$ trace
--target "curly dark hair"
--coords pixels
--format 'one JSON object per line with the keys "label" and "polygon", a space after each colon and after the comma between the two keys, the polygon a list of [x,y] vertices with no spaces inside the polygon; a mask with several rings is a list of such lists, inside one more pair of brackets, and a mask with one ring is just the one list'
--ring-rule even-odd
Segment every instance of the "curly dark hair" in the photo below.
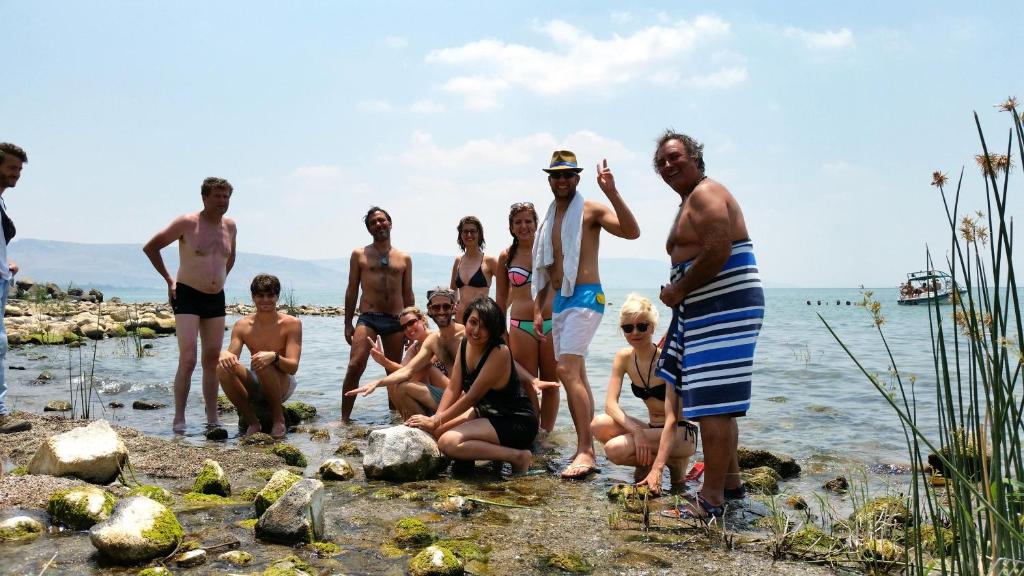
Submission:
{"label": "curly dark hair", "polygon": [[465,251],[466,247],[461,237],[462,229],[465,224],[472,224],[476,226],[478,231],[478,244],[481,249],[485,248],[484,230],[481,221],[476,217],[471,215],[463,218],[459,221],[457,228],[457,242],[462,251]]}
{"label": "curly dark hair", "polygon": [[512,236],[513,240],[508,252],[508,257],[506,263],[506,270],[510,267],[513,260],[518,249],[518,239],[512,230],[513,221],[516,214],[525,211],[529,211],[532,215],[536,226],[539,220],[538,215],[533,204],[529,202],[518,202],[511,206],[508,218],[509,220],[509,230]]}
{"label": "curly dark hair", "polygon": [[705,165],[703,157],[703,153],[704,145],[688,135],[677,133],[673,129],[669,128],[658,138],[652,162],[654,168],[657,173],[658,169],[658,152],[663,145],[672,140],[677,140],[682,143],[691,159],[695,161],[702,174],[705,170]]}
{"label": "curly dark hair", "polygon": [[28,158],[26,152],[20,147],[12,143],[4,142],[0,144],[0,162],[2,162],[6,153],[19,159],[24,163],[28,163]]}
{"label": "curly dark hair", "polygon": [[201,196],[207,196],[214,190],[219,189],[226,190],[230,196],[233,192],[233,187],[228,180],[217,177],[208,177],[204,179],[201,188]]}
{"label": "curly dark hair", "polygon": [[494,300],[486,296],[480,296],[469,304],[465,309],[463,313],[463,324],[466,324],[472,312],[476,312],[481,323],[488,332],[488,347],[493,347],[503,343],[506,329],[505,315]]}
{"label": "curly dark hair", "polygon": [[363,220],[365,225],[368,230],[371,216],[375,213],[379,212],[383,214],[389,223],[393,223],[392,218],[388,212],[382,208],[378,206],[371,206],[364,216]]}
{"label": "curly dark hair", "polygon": [[279,280],[276,276],[268,274],[259,274],[251,281],[250,290],[252,295],[261,294],[272,294],[279,297],[281,290],[281,285]]}

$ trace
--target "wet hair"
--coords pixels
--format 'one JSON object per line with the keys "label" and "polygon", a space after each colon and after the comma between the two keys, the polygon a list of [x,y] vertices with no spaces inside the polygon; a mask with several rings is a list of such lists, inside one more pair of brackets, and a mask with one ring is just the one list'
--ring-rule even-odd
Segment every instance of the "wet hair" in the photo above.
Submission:
{"label": "wet hair", "polygon": [[251,295],[262,294],[272,294],[279,297],[281,290],[281,285],[279,279],[275,276],[268,274],[258,274],[253,279],[250,286]]}
{"label": "wet hair", "polygon": [[513,238],[512,243],[508,251],[508,257],[506,263],[506,270],[510,267],[518,248],[518,238],[512,230],[513,220],[518,213],[525,211],[529,211],[533,217],[536,226],[538,222],[538,215],[533,204],[529,202],[521,202],[511,205],[509,216],[509,230]]}
{"label": "wet hair", "polygon": [[635,293],[631,293],[620,307],[620,324],[630,317],[637,316],[642,316],[654,326],[658,324],[659,313],[650,300]]}
{"label": "wet hair", "polygon": [[425,315],[418,307],[414,306],[408,306],[401,310],[398,316],[400,318],[407,314],[412,314],[419,320],[425,320]]}
{"label": "wet hair", "polygon": [[471,215],[463,218],[459,221],[457,228],[458,233],[457,238],[457,243],[464,252],[466,248],[461,236],[463,227],[466,224],[472,224],[476,226],[478,231],[478,245],[482,250],[485,246],[484,231],[481,221],[476,217]]}
{"label": "wet hair", "polygon": [[428,306],[433,297],[439,296],[448,298],[453,305],[456,303],[456,296],[455,291],[443,286],[438,286],[427,291],[427,300]]}
{"label": "wet hair", "polygon": [[378,206],[372,206],[366,213],[363,218],[364,224],[368,230],[371,216],[375,213],[379,212],[383,214],[386,218],[389,223],[393,223],[392,219],[390,215],[387,211],[382,208]]}
{"label": "wet hair", "polygon": [[233,193],[233,187],[228,180],[216,177],[208,177],[204,179],[201,188],[201,196],[208,196],[213,190],[220,189],[226,190],[229,194],[229,195]]}
{"label": "wet hair", "polygon": [[4,160],[5,155],[9,154],[14,157],[19,159],[24,163],[28,162],[27,154],[22,148],[12,143],[4,142],[0,144],[0,163]]}
{"label": "wet hair", "polygon": [[488,339],[487,343],[488,347],[493,347],[503,343],[505,334],[505,314],[498,306],[494,300],[486,296],[480,296],[468,305],[463,312],[463,324],[466,324],[472,312],[476,311],[480,322],[488,332]]}
{"label": "wet hair", "polygon": [[683,144],[689,156],[695,162],[702,173],[706,170],[703,155],[704,145],[688,135],[677,133],[671,128],[665,130],[658,140],[652,162],[655,171],[658,171],[658,152],[663,145],[672,140],[678,140]]}

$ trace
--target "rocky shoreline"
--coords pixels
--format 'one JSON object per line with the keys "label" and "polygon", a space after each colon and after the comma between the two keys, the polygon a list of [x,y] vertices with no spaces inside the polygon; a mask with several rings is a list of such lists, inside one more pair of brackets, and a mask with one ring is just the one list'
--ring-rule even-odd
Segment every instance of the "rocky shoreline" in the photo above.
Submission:
{"label": "rocky shoreline", "polygon": [[[59,297],[42,300],[10,299],[5,309],[4,321],[9,345],[36,344],[67,344],[76,345],[84,339],[98,340],[105,338],[137,336],[142,340],[175,333],[174,313],[168,303],[123,303],[117,297],[102,302],[103,294],[98,295],[100,301]],[[280,305],[279,311],[298,316],[342,316],[345,308],[334,306]],[[255,313],[255,306],[244,304],[228,304],[227,315],[243,315]]]}

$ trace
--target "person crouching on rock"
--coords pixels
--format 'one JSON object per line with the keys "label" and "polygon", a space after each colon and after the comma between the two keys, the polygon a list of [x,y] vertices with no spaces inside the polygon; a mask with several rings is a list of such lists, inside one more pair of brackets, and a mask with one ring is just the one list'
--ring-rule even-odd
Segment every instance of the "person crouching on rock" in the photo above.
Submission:
{"label": "person crouching on rock", "polygon": [[[595,438],[604,444],[606,457],[615,464],[635,467],[634,480],[640,481],[647,477],[658,452],[660,439],[665,427],[669,427],[676,432],[667,464],[673,489],[685,489],[685,476],[689,458],[695,453],[696,426],[686,420],[676,422],[679,409],[674,388],[655,374],[655,364],[661,350],[651,341],[659,316],[651,301],[632,293],[620,308],[620,327],[629,347],[621,349],[614,358],[605,401],[605,413],[595,417],[591,425]],[[626,414],[619,403],[624,376],[629,377],[632,394],[645,404],[648,412],[647,422]]]}
{"label": "person crouching on rock", "polygon": [[448,388],[434,416],[416,415],[405,421],[406,425],[427,431],[437,437],[439,449],[448,457],[459,460],[485,460],[510,462],[514,473],[524,473],[528,471],[532,458],[530,448],[536,436],[539,424],[537,413],[521,382],[509,349],[504,343],[505,315],[491,298],[481,297],[465,306],[463,313],[465,336],[459,348]]}
{"label": "person crouching on rock", "polygon": [[[251,292],[257,313],[242,317],[233,325],[229,347],[221,353],[217,369],[217,376],[223,391],[249,425],[245,433],[247,436],[261,431],[261,424],[255,409],[257,405],[265,405],[271,416],[271,435],[275,438],[284,437],[286,429],[283,410],[283,404],[295,390],[302,343],[302,332],[300,319],[276,311],[281,286],[277,277],[260,273],[251,282]],[[238,361],[244,344],[249,351],[251,360],[248,369]]]}

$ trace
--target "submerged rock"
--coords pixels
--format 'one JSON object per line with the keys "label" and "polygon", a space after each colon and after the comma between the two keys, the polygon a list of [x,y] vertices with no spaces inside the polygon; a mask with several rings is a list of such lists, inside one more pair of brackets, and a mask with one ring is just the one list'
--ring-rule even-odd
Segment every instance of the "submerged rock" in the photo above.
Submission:
{"label": "submerged rock", "polygon": [[251,563],[253,559],[252,555],[248,552],[237,550],[232,550],[219,555],[218,560],[223,561],[236,566],[245,566]]}
{"label": "submerged rock", "polygon": [[593,570],[594,566],[579,554],[573,553],[564,553],[560,554],[553,554],[543,557],[543,565],[549,568],[555,568],[573,574],[590,574]]}
{"label": "submerged rock", "polygon": [[475,502],[459,495],[443,497],[433,504],[434,510],[447,514],[456,514],[467,515],[471,513],[475,510],[476,506]]}
{"label": "submerged rock", "polygon": [[459,576],[465,573],[464,564],[450,550],[439,546],[428,546],[410,560],[408,571],[411,576]]}
{"label": "submerged rock", "polygon": [[318,572],[304,561],[296,556],[292,555],[276,561],[275,561],[263,572],[263,576],[314,576]]}
{"label": "submerged rock", "polygon": [[367,451],[363,459],[364,472],[368,478],[398,481],[411,481],[427,479],[436,475],[446,463],[433,437],[425,431],[401,425],[370,432]]}
{"label": "submerged rock", "polygon": [[68,412],[72,410],[71,402],[65,401],[49,401],[44,407],[43,412]]}
{"label": "submerged rock", "polygon": [[435,536],[429,529],[423,521],[416,518],[405,518],[398,521],[393,528],[391,532],[391,540],[397,546],[403,548],[417,548],[429,545],[435,540]]}
{"label": "submerged rock", "polygon": [[83,427],[76,428],[65,433],[52,436],[40,445],[28,465],[29,473],[56,476],[72,476],[94,483],[105,484],[116,478],[128,457],[128,450],[118,435],[105,420],[99,420]]}
{"label": "submerged rock", "polygon": [[323,483],[318,480],[309,478],[300,480],[293,485],[261,515],[255,527],[256,535],[261,539],[288,544],[303,542],[312,542],[320,539],[324,532]]}
{"label": "submerged rock", "polygon": [[261,515],[287,491],[293,485],[303,478],[286,470],[280,470],[274,473],[262,490],[258,492],[254,501],[254,505],[257,515]]}
{"label": "submerged rock", "polygon": [[152,567],[144,569],[138,572],[137,576],[173,576],[173,573],[168,568],[157,566],[159,567]]}
{"label": "submerged rock", "polygon": [[310,404],[299,401],[292,401],[284,404],[283,407],[286,424],[293,427],[303,421],[310,420],[316,417],[317,411],[316,407]]}
{"label": "submerged rock", "polygon": [[868,501],[852,513],[850,518],[861,530],[873,533],[879,528],[883,527],[896,528],[903,528],[910,522],[910,513],[903,499],[891,496],[876,498]]}
{"label": "submerged rock", "polygon": [[845,493],[849,487],[849,481],[843,476],[839,476],[827,482],[822,486],[825,490],[838,493]]}
{"label": "submerged rock", "polygon": [[96,486],[81,486],[55,492],[48,498],[47,511],[55,522],[76,530],[83,530],[109,518],[117,500],[110,494]]}
{"label": "submerged rock", "polygon": [[9,541],[23,541],[35,539],[43,532],[44,528],[43,524],[34,518],[27,516],[16,516],[3,520],[0,524],[0,542]]}
{"label": "submerged rock", "polygon": [[362,453],[353,441],[346,441],[341,444],[338,447],[335,451],[335,455],[342,456],[361,456]]}
{"label": "submerged rock", "polygon": [[231,487],[230,482],[219,463],[211,459],[206,459],[193,485],[192,492],[203,494],[209,494],[223,496],[231,496]]}
{"label": "submerged rock", "polygon": [[299,467],[304,467],[308,465],[305,455],[297,448],[291,445],[284,443],[279,443],[271,447],[267,452],[276,455],[284,460],[286,464]]}
{"label": "submerged rock", "polygon": [[766,466],[770,467],[777,472],[782,479],[787,479],[800,475],[801,469],[792,457],[783,455],[778,455],[766,450],[756,449],[749,449],[741,447],[737,449],[739,462],[740,469],[748,469]]}
{"label": "submerged rock", "polygon": [[760,467],[748,470],[742,473],[743,481],[746,485],[748,489],[758,494],[771,495],[777,494],[779,490],[778,483],[781,479],[779,475],[773,468],[766,466]]}
{"label": "submerged rock", "polygon": [[323,480],[348,480],[354,476],[354,472],[350,464],[345,460],[341,458],[332,458],[323,462],[319,468],[319,474]]}
{"label": "submerged rock", "polygon": [[94,546],[105,556],[120,564],[134,564],[172,553],[181,541],[184,532],[173,512],[161,504],[143,496],[136,496],[121,501],[115,508],[109,519],[90,528],[90,538]]}
{"label": "submerged rock", "polygon": [[194,549],[180,554],[173,559],[177,567],[188,568],[200,565],[207,561],[207,554],[206,550],[200,549]]}
{"label": "submerged rock", "polygon": [[132,405],[132,408],[136,410],[154,410],[166,407],[166,404],[153,401],[135,400]]}

